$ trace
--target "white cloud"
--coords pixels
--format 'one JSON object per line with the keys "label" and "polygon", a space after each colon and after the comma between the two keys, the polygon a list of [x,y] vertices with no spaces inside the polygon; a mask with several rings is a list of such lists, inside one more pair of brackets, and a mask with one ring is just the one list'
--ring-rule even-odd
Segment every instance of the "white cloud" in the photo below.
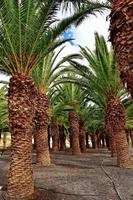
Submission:
{"label": "white cloud", "polygon": [[[97,32],[101,35],[103,35],[108,43],[108,46],[110,46],[110,43],[108,42],[109,34],[109,19],[108,21],[106,20],[109,15],[109,10],[107,13],[107,11],[103,13],[105,14],[97,14],[97,16],[95,16],[93,15],[86,19],[79,27],[75,28],[72,25],[71,31],[74,33],[73,38],[76,40],[75,43],[83,47],[87,46],[88,48],[93,49],[94,49],[95,39],[94,33]],[[60,58],[65,56],[69,54],[76,53],[80,52],[79,51],[79,47],[77,46],[73,46],[68,42],[67,41],[66,46],[60,55]],[[61,12],[60,15],[61,17]]]}
{"label": "white cloud", "polygon": [[109,14],[109,12],[105,12],[103,15],[97,14],[97,18],[96,16],[91,16],[82,23],[76,30],[74,35],[77,43],[82,46],[86,46],[91,49],[94,48],[94,44],[95,40],[94,33],[97,32],[105,37],[106,41],[108,41],[109,33],[108,28],[109,30],[109,21],[106,21],[106,18]]}

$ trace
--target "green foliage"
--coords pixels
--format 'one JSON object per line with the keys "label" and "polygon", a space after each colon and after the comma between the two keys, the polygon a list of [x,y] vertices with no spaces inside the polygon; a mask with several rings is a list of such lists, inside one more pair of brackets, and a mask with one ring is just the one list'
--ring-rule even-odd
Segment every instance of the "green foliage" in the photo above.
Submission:
{"label": "green foliage", "polygon": [[93,12],[101,10],[101,5],[89,5],[86,7],[82,6],[77,12],[70,16],[60,21],[58,21],[57,17],[57,13],[59,9],[59,3],[54,0],[37,1],[35,0],[12,0],[8,1],[4,0],[0,2],[0,65],[2,69],[4,69],[7,73],[11,74],[24,73],[28,74],[33,67],[35,66],[52,50],[63,43],[65,41],[58,39],[59,37],[68,26],[77,21],[81,17],[93,13]]}
{"label": "green foliage", "polygon": [[[66,57],[62,58],[61,60],[59,59],[60,55],[64,48],[63,46],[56,54],[54,51],[52,51],[46,56],[45,57],[37,66],[37,67],[33,69],[32,74],[33,79],[39,91],[45,92],[49,92],[52,86],[54,81],[59,79],[60,77],[64,72],[64,70],[62,70],[63,65],[66,61]],[[77,58],[80,55],[74,54],[73,53],[73,57]]]}
{"label": "green foliage", "polygon": [[95,36],[95,50],[93,51],[87,48],[82,48],[81,46],[81,53],[88,63],[86,66],[81,64],[82,63],[73,60],[69,60],[69,63],[78,71],[76,72],[79,76],[79,82],[86,91],[87,95],[88,95],[88,99],[91,99],[95,103],[101,106],[105,107],[107,101],[110,96],[118,96],[122,88],[116,63],[114,55],[112,50],[109,51],[108,49],[104,38],[96,33]]}
{"label": "green foliage", "polygon": [[95,0],[57,0],[61,5],[62,10],[63,12],[66,11],[64,12],[68,11],[73,12],[73,10],[77,10],[81,8],[81,6],[96,5],[96,4],[99,5],[103,6],[109,9],[110,9],[110,7],[107,1],[107,3],[101,3],[101,2],[97,0],[93,1]]}
{"label": "green foliage", "polygon": [[7,89],[5,86],[1,88],[0,91],[0,128],[1,130],[9,128],[8,127],[8,120],[9,122],[8,117],[8,110],[7,95]]}

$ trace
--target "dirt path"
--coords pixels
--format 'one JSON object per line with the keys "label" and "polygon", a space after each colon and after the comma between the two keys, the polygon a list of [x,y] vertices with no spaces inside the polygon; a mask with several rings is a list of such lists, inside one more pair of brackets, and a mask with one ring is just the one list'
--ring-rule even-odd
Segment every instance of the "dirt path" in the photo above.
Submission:
{"label": "dirt path", "polygon": [[[114,158],[110,158],[110,153],[106,150],[102,150],[99,152],[93,150],[89,150],[89,152],[80,156],[73,156],[68,152],[61,152],[57,154],[52,154],[51,157],[53,165],[49,167],[43,167],[37,166],[33,163],[35,182],[36,188],[40,188],[40,194],[37,200],[133,200],[133,169],[120,169],[115,166],[116,161]],[[9,156],[4,155],[0,160],[0,185],[5,185],[6,181],[7,171],[9,167]],[[106,173],[113,178],[110,180]],[[103,165],[104,168],[102,168],[102,163]]]}

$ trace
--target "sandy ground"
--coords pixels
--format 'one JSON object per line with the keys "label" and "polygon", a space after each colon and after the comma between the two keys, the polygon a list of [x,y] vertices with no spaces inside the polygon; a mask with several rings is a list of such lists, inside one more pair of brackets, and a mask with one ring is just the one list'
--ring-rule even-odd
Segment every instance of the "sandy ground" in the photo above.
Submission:
{"label": "sandy ground", "polygon": [[[133,200],[133,169],[124,169],[116,167],[116,158],[111,158],[109,152],[105,149],[101,150],[88,150],[88,152],[79,156],[72,156],[70,152],[60,152],[55,154],[51,154],[51,158],[53,165],[49,167],[41,167],[34,164],[33,165],[35,181],[35,184],[39,192],[37,192],[38,196],[34,200]],[[5,186],[7,183],[7,172],[9,168],[9,163],[10,155],[5,153],[0,159],[0,186]],[[2,191],[0,191],[0,200],[3,200]],[[33,155],[33,164],[34,162],[35,155]],[[131,153],[133,154],[133,150]]]}

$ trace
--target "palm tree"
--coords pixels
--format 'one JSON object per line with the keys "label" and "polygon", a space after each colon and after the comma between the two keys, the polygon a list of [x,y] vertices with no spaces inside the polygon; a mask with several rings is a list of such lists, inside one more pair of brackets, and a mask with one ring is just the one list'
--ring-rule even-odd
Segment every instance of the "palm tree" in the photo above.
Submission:
{"label": "palm tree", "polygon": [[[116,144],[117,156],[117,160],[118,166],[125,167],[131,167],[131,164],[126,136],[125,131],[125,109],[119,97],[120,92],[122,88],[121,85],[117,68],[113,53],[108,51],[105,40],[102,36],[100,37],[96,32],[95,37],[95,41],[96,47],[94,51],[91,51],[87,48],[81,48],[81,52],[88,62],[88,67],[80,64],[75,61],[69,61],[80,73],[79,74],[83,77],[79,81],[86,90],[88,94],[92,93],[91,94],[93,100],[98,103],[97,100],[100,100],[99,105],[100,103],[105,112],[105,124],[107,132],[115,138]],[[97,98],[98,94],[102,97]]]}
{"label": "palm tree", "polygon": [[120,72],[120,76],[123,83],[125,87],[127,87],[128,90],[132,96],[133,98],[133,74],[132,70],[133,64],[133,35],[132,30],[133,18],[132,20],[133,11],[132,7],[133,5],[133,1],[131,0],[114,0],[116,1],[112,1],[112,11],[110,17],[110,40],[112,43],[117,61]]}
{"label": "palm tree", "polygon": [[[51,116],[50,111],[50,102],[48,96],[49,92],[50,94],[51,87],[53,83],[56,79],[58,79],[61,74],[59,69],[58,68],[66,61],[65,57],[60,60],[57,62],[61,53],[64,48],[63,46],[56,54],[53,50],[46,56],[45,56],[44,60],[40,63],[38,65],[32,72],[32,76],[38,91],[38,99],[37,104],[38,102],[35,120],[34,136],[35,136],[37,155],[37,163],[41,164],[42,165],[50,165],[50,159],[48,147],[48,124]],[[55,123],[53,119],[51,125],[51,126],[55,133],[58,132],[58,128],[57,123]],[[72,56],[76,58],[78,58],[76,54]]]}
{"label": "palm tree", "polygon": [[[81,91],[79,86],[72,83],[66,83],[64,84],[59,86],[58,88],[60,99],[60,101],[64,103],[64,105],[68,106],[67,108],[69,112],[68,111],[69,120],[70,132],[70,136],[72,144],[72,154],[75,155],[79,155],[81,153],[79,141],[79,120],[78,113],[81,101],[83,101],[83,95]],[[69,79],[69,74],[65,77],[68,79]]]}
{"label": "palm tree", "polygon": [[30,75],[31,70],[52,50],[63,43],[65,41],[56,40],[58,37],[65,29],[69,25],[85,14],[88,14],[101,7],[99,4],[94,9],[94,5],[89,8],[83,8],[77,13],[55,24],[57,11],[58,11],[58,4],[53,0],[46,0],[45,2],[32,0],[22,1],[13,0],[9,1],[3,0],[0,4],[0,67],[10,74],[12,75],[9,85],[8,105],[9,115],[9,125],[12,141],[12,156],[8,180],[7,195],[11,198],[26,198],[33,195],[34,191],[34,187],[31,157],[32,143],[31,141],[33,128],[33,119],[35,115],[36,101],[36,91],[35,86]]}
{"label": "palm tree", "polygon": [[[65,139],[64,132],[64,128],[67,128],[67,124],[68,118],[66,110],[67,112],[70,109],[68,105],[67,105],[63,102],[60,99],[61,91],[57,88],[52,88],[49,92],[49,96],[51,107],[51,119],[50,124],[52,140],[52,148],[53,152],[55,152],[59,151],[60,147],[65,147],[65,142],[64,137]],[[60,139],[63,139],[63,141],[60,141]]]}

